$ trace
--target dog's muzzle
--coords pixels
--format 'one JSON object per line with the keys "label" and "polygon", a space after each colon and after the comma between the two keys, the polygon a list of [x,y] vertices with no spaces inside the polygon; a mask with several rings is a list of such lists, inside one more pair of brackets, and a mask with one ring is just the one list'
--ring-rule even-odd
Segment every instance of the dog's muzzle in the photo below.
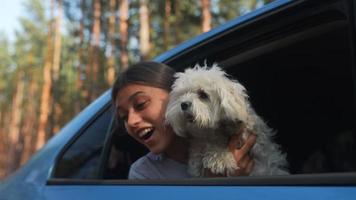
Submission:
{"label": "dog's muzzle", "polygon": [[194,115],[190,112],[190,108],[192,104],[191,102],[187,101],[183,102],[181,104],[181,109],[183,112],[183,114],[185,118],[188,122],[193,123],[195,118],[194,119]]}
{"label": "dog's muzzle", "polygon": [[191,106],[191,102],[189,102],[185,101],[187,102],[183,102],[182,101],[181,106],[182,111],[185,111]]}

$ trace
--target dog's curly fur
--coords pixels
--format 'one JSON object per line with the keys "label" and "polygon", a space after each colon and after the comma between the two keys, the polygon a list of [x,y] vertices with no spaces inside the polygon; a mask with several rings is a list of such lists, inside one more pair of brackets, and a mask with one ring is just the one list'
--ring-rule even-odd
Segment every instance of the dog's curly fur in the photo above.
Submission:
{"label": "dog's curly fur", "polygon": [[[195,177],[200,177],[204,176],[204,169],[208,169],[215,174],[229,174],[234,172],[238,167],[232,154],[228,149],[228,145],[229,139],[242,125],[257,135],[256,142],[251,150],[255,163],[254,168],[250,175],[272,175],[289,174],[285,168],[287,164],[285,155],[281,153],[278,145],[272,141],[273,132],[255,112],[250,105],[245,88],[235,80],[229,79],[226,73],[219,68],[216,63],[211,67],[206,66],[202,67],[198,65],[191,69],[186,69],[184,73],[178,73],[175,75],[176,79],[172,87],[169,101],[166,112],[166,121],[173,129],[178,136],[185,137],[190,140],[190,150],[188,166],[188,172]],[[247,138],[248,132],[243,132],[243,139]]]}

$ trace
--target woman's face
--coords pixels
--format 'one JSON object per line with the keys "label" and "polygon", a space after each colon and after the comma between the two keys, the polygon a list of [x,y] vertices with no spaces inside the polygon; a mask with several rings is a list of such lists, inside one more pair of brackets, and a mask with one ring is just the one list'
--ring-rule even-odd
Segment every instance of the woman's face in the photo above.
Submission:
{"label": "woman's face", "polygon": [[157,154],[165,152],[171,143],[175,135],[169,127],[165,126],[164,117],[169,95],[167,91],[156,87],[137,84],[130,84],[121,89],[117,94],[116,107],[119,117],[124,120],[126,129],[131,136],[144,145],[152,152]]}

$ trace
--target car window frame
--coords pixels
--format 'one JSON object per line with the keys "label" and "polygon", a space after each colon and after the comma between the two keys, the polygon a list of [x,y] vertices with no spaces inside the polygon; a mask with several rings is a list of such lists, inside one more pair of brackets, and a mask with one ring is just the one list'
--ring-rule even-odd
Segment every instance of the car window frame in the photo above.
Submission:
{"label": "car window frame", "polygon": [[47,185],[125,185],[162,186],[166,185],[175,186],[356,186],[356,173],[352,172],[350,173],[335,173],[313,174],[298,174],[275,176],[255,176],[253,177],[249,176],[245,177],[201,178],[159,180],[143,180],[121,179],[72,179],[63,179],[55,178],[47,181]]}

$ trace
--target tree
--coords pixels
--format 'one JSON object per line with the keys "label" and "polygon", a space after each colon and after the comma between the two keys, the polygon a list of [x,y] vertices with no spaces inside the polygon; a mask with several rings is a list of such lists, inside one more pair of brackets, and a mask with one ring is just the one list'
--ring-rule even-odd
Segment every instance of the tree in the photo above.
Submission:
{"label": "tree", "polygon": [[179,1],[174,1],[174,30],[175,34],[173,34],[175,39],[175,44],[178,44],[182,42],[182,39],[180,25],[181,17],[180,6]]}
{"label": "tree", "polygon": [[150,32],[149,17],[148,4],[148,0],[140,0],[140,10],[139,8],[140,16],[140,52],[141,58],[142,60],[146,60],[149,58],[150,44]]}
{"label": "tree", "polygon": [[54,28],[54,36],[53,63],[53,75],[54,83],[56,83],[58,81],[59,77],[60,65],[61,45],[61,31],[62,11],[62,0],[56,0],[57,2],[57,16],[55,17]]}
{"label": "tree", "polygon": [[[9,93],[9,89],[8,85],[10,73],[11,65],[12,61],[11,54],[9,51],[9,43],[7,38],[4,34],[0,33],[0,46],[3,48],[0,48],[0,61],[1,59],[0,66],[0,134],[5,132],[4,130],[3,132],[5,121],[4,123],[5,117],[5,113],[7,109],[6,105],[9,100],[8,93]],[[1,134],[0,136],[2,138],[3,138]],[[5,140],[1,140],[2,142]]]}
{"label": "tree", "polygon": [[15,102],[15,98],[20,99],[19,97],[20,93],[17,91],[23,91],[22,103],[17,103],[18,107],[12,104],[11,111],[12,114],[16,109],[19,117],[20,115],[20,126],[16,127],[17,123],[13,121],[18,117],[12,117],[7,130],[17,129],[17,131],[11,133],[7,131],[9,137],[5,138],[9,145],[10,144],[17,140],[20,146],[13,149],[7,153],[7,155],[13,157],[14,160],[7,170],[10,172],[16,169],[19,165],[19,164],[24,162],[24,157],[23,155],[29,148],[32,153],[36,145],[35,140],[37,135],[33,135],[33,133],[37,132],[37,128],[39,111],[38,107],[39,97],[39,91],[37,88],[43,83],[41,74],[43,63],[43,55],[47,50],[45,43],[45,34],[47,21],[44,12],[44,8],[39,0],[32,0],[25,3],[27,17],[20,17],[20,22],[21,30],[15,31],[16,39],[13,44],[14,50],[12,54],[12,59],[14,62],[10,64],[10,76],[12,80],[8,80],[8,84],[9,86],[13,85],[17,87],[9,88],[11,93],[12,93],[13,99],[9,99],[9,102]]}
{"label": "tree", "polygon": [[170,26],[171,10],[171,0],[165,0],[165,7],[164,26],[164,49],[167,50],[168,50],[169,46],[169,36]]}
{"label": "tree", "polygon": [[110,0],[109,3],[109,12],[110,10],[109,22],[108,39],[110,43],[110,48],[109,56],[107,62],[107,68],[108,66],[107,73],[107,81],[110,86],[114,81],[115,76],[116,72],[115,65],[115,41],[115,37],[116,31],[115,33],[116,17],[116,0]]}
{"label": "tree", "polygon": [[119,43],[120,51],[120,70],[125,70],[128,66],[129,62],[129,58],[127,49],[128,39],[128,28],[129,8],[129,1],[127,0],[120,0],[119,11],[119,16],[120,22],[119,26],[120,32],[119,30],[120,36],[120,45]]}
{"label": "tree", "polygon": [[22,141],[23,145],[21,154],[20,165],[26,162],[35,151],[36,149],[34,144],[36,144],[37,135],[38,121],[36,120],[27,120],[30,119],[36,119],[37,117],[39,101],[36,97],[39,92],[39,86],[37,81],[38,75],[37,76],[39,70],[31,70],[27,73],[27,77],[26,84],[29,83],[26,92],[25,96],[26,96],[23,108],[24,118],[20,131],[23,142]]}
{"label": "tree", "polygon": [[[51,89],[52,89],[52,73],[53,51],[53,44],[52,40],[53,34],[53,23],[51,20],[48,24],[47,43],[48,50],[46,56],[46,58],[43,69],[43,80],[44,78],[43,84],[41,98],[39,125],[37,141],[36,145],[36,149],[40,149],[45,143],[47,139],[49,123],[49,119],[51,112],[51,105],[53,102],[52,93]],[[53,18],[54,6],[54,0],[51,0],[51,19]]]}
{"label": "tree", "polygon": [[62,39],[61,32],[62,10],[62,0],[56,0],[57,2],[57,15],[55,16],[54,23],[54,33],[53,60],[52,75],[53,81],[52,88],[51,88],[53,100],[52,106],[50,111],[51,115],[50,117],[51,121],[47,136],[47,138],[48,138],[52,137],[55,132],[59,131],[59,125],[58,121],[60,120],[61,116],[61,107],[59,104],[58,100],[60,96],[59,91],[57,86],[59,85],[60,79],[60,71],[61,67],[60,65],[61,49]]}
{"label": "tree", "polygon": [[77,91],[75,95],[75,100],[74,107],[75,113],[79,113],[83,106],[82,97],[87,97],[89,96],[88,91],[84,86],[83,80],[84,80],[85,75],[84,68],[85,64],[84,59],[84,31],[85,27],[84,23],[85,17],[85,12],[86,8],[84,0],[80,0],[80,8],[81,17],[79,21],[80,25],[79,26],[79,46],[76,48],[73,47],[73,49],[78,49],[77,55],[77,62],[76,69],[77,67],[76,73],[76,77],[75,88]]}
{"label": "tree", "polygon": [[201,0],[202,14],[202,32],[206,32],[210,30],[211,28],[211,19],[210,4],[210,0]]}
{"label": "tree", "polygon": [[23,104],[24,98],[24,74],[21,70],[17,75],[16,80],[17,85],[16,88],[13,98],[13,103],[11,107],[12,112],[11,116],[9,134],[9,141],[10,143],[9,148],[8,155],[10,159],[8,161],[8,168],[7,173],[9,174],[15,170],[19,166],[21,157],[20,158],[23,145],[23,141],[21,140],[20,133],[21,126],[22,120],[22,116],[23,114],[21,109]]}
{"label": "tree", "polygon": [[94,0],[93,9],[94,16],[92,30],[91,50],[90,57],[92,58],[92,62],[90,64],[92,69],[90,74],[92,82],[91,83],[91,92],[90,101],[94,100],[95,98],[99,96],[100,92],[99,91],[98,84],[100,73],[99,75],[100,59],[100,46],[101,26],[101,1],[99,0]]}
{"label": "tree", "polygon": [[10,122],[11,108],[9,108],[9,102],[11,102],[11,92],[13,91],[11,82],[12,72],[11,68],[12,58],[11,54],[9,50],[9,44],[8,40],[4,34],[0,33],[0,44],[2,48],[0,48],[0,60],[1,58],[0,67],[0,139],[0,156],[0,172],[0,178],[5,176],[7,174],[9,161],[8,156],[9,145],[8,140],[9,142],[9,136],[8,131]]}

